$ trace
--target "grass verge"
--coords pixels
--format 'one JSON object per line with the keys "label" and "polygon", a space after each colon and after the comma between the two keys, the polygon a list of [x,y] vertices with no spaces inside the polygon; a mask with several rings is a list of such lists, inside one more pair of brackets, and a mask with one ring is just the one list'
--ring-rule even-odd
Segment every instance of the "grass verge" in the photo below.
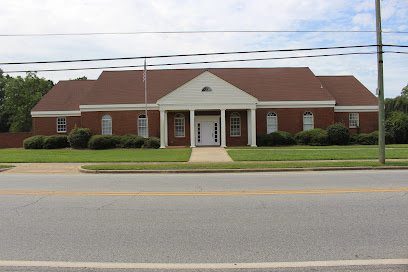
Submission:
{"label": "grass verge", "polygon": [[[186,170],[209,169],[265,169],[288,168],[304,168],[327,167],[379,167],[383,166],[379,162],[373,161],[343,161],[339,162],[288,162],[266,163],[235,163],[213,164],[132,164],[110,165],[88,165],[81,167],[90,170]],[[387,162],[386,166],[408,166],[408,161],[398,161],[396,162]]]}
{"label": "grass verge", "polygon": [[[378,149],[339,149],[334,150],[320,149],[296,150],[295,149],[289,150],[285,149],[277,150],[258,149],[238,150],[227,150],[227,152],[234,161],[287,161],[310,160],[345,160],[374,159],[378,159]],[[408,149],[386,149],[386,159],[408,159]]]}
{"label": "grass verge", "polygon": [[[308,146],[298,145],[294,145],[292,146],[278,146],[256,147],[245,146],[241,147],[227,147],[225,148],[229,150],[238,149],[276,149],[328,149],[378,149],[378,145],[346,145],[340,146],[336,145],[326,146]],[[384,146],[387,148],[408,148],[408,144],[392,144]]]}
{"label": "grass verge", "polygon": [[15,166],[9,165],[0,165],[0,168],[11,168]]}
{"label": "grass verge", "polygon": [[178,148],[176,149],[121,149],[99,150],[83,150],[65,149],[43,150],[8,149],[0,149],[0,163],[28,163],[51,162],[185,162],[189,160],[191,153],[191,148]]}

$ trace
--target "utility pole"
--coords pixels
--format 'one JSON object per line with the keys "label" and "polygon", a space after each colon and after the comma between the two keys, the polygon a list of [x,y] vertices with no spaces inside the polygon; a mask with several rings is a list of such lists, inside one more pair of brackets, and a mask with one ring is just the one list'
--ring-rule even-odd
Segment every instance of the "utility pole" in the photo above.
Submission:
{"label": "utility pole", "polygon": [[385,118],[384,95],[384,91],[383,68],[383,59],[382,38],[381,19],[381,15],[380,0],[376,0],[376,21],[377,43],[377,49],[378,71],[378,102],[379,110],[378,114],[379,136],[378,142],[379,146],[379,161],[381,164],[385,164]]}

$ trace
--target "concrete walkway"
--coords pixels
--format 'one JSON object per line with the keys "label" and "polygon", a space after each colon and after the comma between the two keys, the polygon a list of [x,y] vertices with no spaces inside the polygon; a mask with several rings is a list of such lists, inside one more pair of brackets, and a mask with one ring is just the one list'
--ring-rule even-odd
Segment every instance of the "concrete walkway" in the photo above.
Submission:
{"label": "concrete walkway", "polygon": [[197,147],[192,149],[191,157],[190,158],[189,163],[220,163],[233,162],[233,161],[230,157],[225,149],[220,147]]}

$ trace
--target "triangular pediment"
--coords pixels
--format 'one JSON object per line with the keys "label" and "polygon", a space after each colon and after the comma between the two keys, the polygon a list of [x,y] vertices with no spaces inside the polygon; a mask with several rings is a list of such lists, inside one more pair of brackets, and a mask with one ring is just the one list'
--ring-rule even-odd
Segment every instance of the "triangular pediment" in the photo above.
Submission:
{"label": "triangular pediment", "polygon": [[258,99],[208,71],[206,71],[171,92],[158,100],[156,104],[163,105],[180,105],[184,104],[188,105],[203,104],[218,104],[216,105],[225,104],[254,104],[258,102]]}

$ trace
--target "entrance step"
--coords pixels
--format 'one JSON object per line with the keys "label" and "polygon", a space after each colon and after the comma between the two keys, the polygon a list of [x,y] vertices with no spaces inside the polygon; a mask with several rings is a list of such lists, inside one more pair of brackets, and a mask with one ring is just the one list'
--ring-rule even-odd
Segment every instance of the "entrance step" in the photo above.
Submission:
{"label": "entrance step", "polygon": [[197,147],[192,149],[192,151],[189,162],[192,163],[218,163],[229,162],[233,162],[233,161],[230,157],[225,149],[220,147]]}

